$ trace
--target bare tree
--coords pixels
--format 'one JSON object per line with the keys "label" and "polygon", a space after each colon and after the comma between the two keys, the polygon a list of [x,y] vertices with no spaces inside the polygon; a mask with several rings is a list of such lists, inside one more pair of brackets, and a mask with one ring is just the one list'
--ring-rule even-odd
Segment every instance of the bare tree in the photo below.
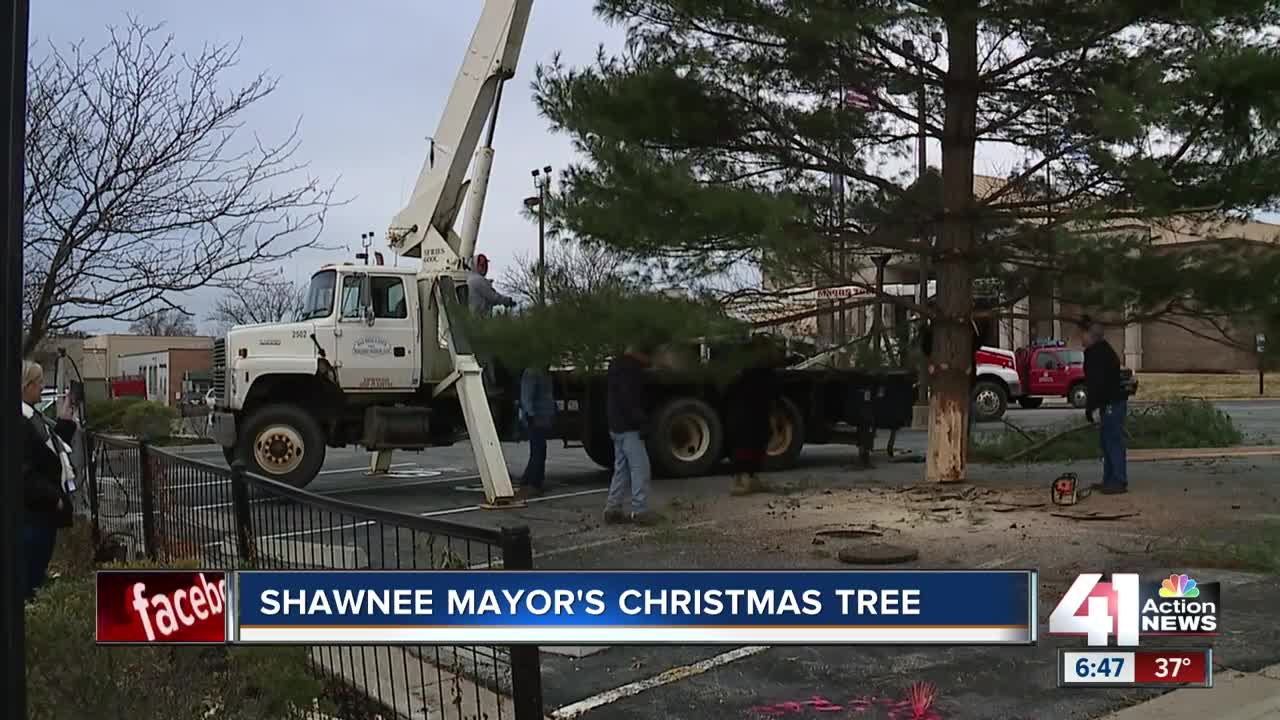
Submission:
{"label": "bare tree", "polygon": [[240,87],[224,88],[223,76],[237,64],[237,45],[207,46],[192,55],[174,50],[173,38],[131,19],[124,28],[111,28],[110,40],[100,49],[54,47],[30,67],[27,115],[24,319],[27,351],[43,338],[91,320],[137,320],[174,305],[175,295],[202,287],[239,287],[267,272],[261,269],[304,248],[315,247],[332,191],[309,176],[294,158],[298,146],[296,130],[274,145],[242,131],[245,111],[273,93],[277,81],[262,74]]}
{"label": "bare tree", "polygon": [[245,284],[242,288],[227,291],[218,301],[208,318],[216,328],[222,329],[237,325],[289,321],[298,316],[305,298],[305,289],[287,280],[277,279]]}
{"label": "bare tree", "polygon": [[167,308],[135,320],[130,326],[130,332],[136,335],[173,337],[187,337],[197,335],[197,330],[191,316],[180,310],[171,308]]}
{"label": "bare tree", "polygon": [[[545,285],[547,302],[553,302],[571,296],[586,295],[610,287],[621,289],[639,287],[645,284],[643,274],[622,254],[597,245],[585,244],[571,240],[556,239],[548,243],[546,255],[546,274]],[[521,254],[516,256],[515,265],[505,271],[499,283],[521,303],[536,304],[539,296],[539,259],[535,256]]]}

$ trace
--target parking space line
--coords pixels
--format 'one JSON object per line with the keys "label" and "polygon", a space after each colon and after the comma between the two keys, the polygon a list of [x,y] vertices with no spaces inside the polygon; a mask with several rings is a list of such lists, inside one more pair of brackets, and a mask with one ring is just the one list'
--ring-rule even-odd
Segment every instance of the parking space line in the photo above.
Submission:
{"label": "parking space line", "polygon": [[[265,540],[298,537],[340,530],[355,529],[374,524],[374,521],[362,521],[362,522],[318,528],[309,530],[299,530],[263,536],[259,539]],[[597,489],[552,495],[528,499],[527,503],[536,503],[559,499],[606,493],[608,488]],[[418,517],[435,517],[477,511],[483,508],[479,505],[469,505],[454,508],[418,513]]]}
{"label": "parking space line", "polygon": [[[227,483],[226,478],[213,481],[205,481],[179,484],[166,486],[167,489],[184,489],[198,487],[218,485]],[[367,470],[367,466],[357,468],[321,470],[316,476],[350,473],[363,470]],[[417,463],[406,462],[393,464],[389,467],[405,467],[417,465]]]}
{"label": "parking space line", "polygon": [[[320,496],[329,497],[370,492],[380,490],[390,490],[463,481],[480,477],[477,475],[449,478],[438,478],[394,484],[341,488],[326,492],[316,492]],[[234,505],[230,500],[223,502],[189,507],[195,511],[225,508]],[[274,498],[258,498],[250,500],[250,504],[270,503],[279,499]]]}
{"label": "parking space line", "polygon": [[702,661],[688,665],[671,668],[649,678],[619,686],[555,710],[549,716],[554,720],[567,720],[578,717],[587,712],[622,699],[634,696],[651,689],[690,678],[741,659],[753,656],[769,649],[770,646],[743,646]]}
{"label": "parking space line", "polygon": [[[535,559],[550,557],[611,545],[626,541],[642,539],[656,533],[661,530],[648,530],[640,532],[623,534],[600,540],[557,548],[544,552],[534,552],[532,556]],[[718,522],[714,520],[707,520],[694,523],[676,526],[671,529],[678,531],[714,525]],[[468,569],[500,568],[504,564],[500,560],[470,565]]]}

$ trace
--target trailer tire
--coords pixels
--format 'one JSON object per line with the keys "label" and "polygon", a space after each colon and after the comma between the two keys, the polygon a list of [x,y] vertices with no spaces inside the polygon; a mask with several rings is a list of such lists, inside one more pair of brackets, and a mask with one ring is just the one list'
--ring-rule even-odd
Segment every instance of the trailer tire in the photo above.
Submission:
{"label": "trailer tire", "polygon": [[803,416],[796,404],[788,398],[782,397],[770,417],[771,434],[765,461],[765,469],[772,471],[786,469],[794,466],[804,445],[805,433],[805,424]]}
{"label": "trailer tire", "polygon": [[1040,397],[1031,397],[1025,396],[1018,399],[1019,406],[1025,409],[1036,409],[1042,406],[1044,398]]}
{"label": "trailer tire", "polygon": [[250,414],[244,426],[237,449],[238,455],[249,471],[297,488],[304,488],[317,476],[323,465],[326,453],[326,445],[323,431],[317,421],[305,410],[293,404],[273,404],[262,407]]}
{"label": "trailer tire", "polygon": [[656,474],[666,477],[692,477],[710,472],[723,455],[724,439],[723,425],[716,411],[704,401],[690,397],[678,397],[662,402],[654,416],[652,430],[647,440],[647,449]]}
{"label": "trailer tire", "polygon": [[973,390],[974,406],[977,416],[976,420],[980,422],[999,420],[1006,413],[1008,402],[1008,393],[1004,386],[996,381],[979,379]]}
{"label": "trailer tire", "polygon": [[602,468],[610,470],[614,468],[614,450],[611,436],[605,435],[598,435],[593,438],[585,439],[583,443],[584,450],[590,459]]}

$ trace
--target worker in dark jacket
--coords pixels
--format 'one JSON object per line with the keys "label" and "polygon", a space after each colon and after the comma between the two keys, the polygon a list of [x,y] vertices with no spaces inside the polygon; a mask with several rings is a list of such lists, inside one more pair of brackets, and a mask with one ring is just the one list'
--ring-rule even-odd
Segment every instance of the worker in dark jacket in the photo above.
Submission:
{"label": "worker in dark jacket", "polygon": [[522,373],[520,388],[520,414],[527,429],[530,451],[529,458],[522,480],[525,496],[537,496],[542,494],[545,482],[545,469],[547,449],[547,437],[553,427],[557,408],[552,385],[552,379],[546,367],[530,367]]}
{"label": "worker in dark jacket", "polygon": [[766,337],[758,335],[752,339],[748,349],[750,355],[748,367],[741,371],[726,391],[729,436],[732,443],[732,458],[735,476],[732,491],[733,495],[745,495],[760,491],[763,487],[758,475],[763,468],[772,434],[772,416],[780,395],[776,367],[778,363],[775,349]]}
{"label": "worker in dark jacket", "polygon": [[[655,519],[646,506],[650,473],[650,464],[643,435],[647,424],[644,368],[649,364],[648,353],[634,346],[611,362],[607,375],[607,412],[609,428],[614,448],[614,471],[609,490],[604,513],[605,523],[629,521],[648,523]],[[629,488],[631,497],[630,514],[624,514],[623,502]]]}
{"label": "worker in dark jacket", "polygon": [[24,547],[27,560],[24,581],[27,599],[33,599],[38,589],[46,582],[48,567],[54,550],[58,530],[72,525],[71,493],[75,488],[75,477],[69,444],[76,431],[69,402],[62,408],[61,417],[55,424],[33,407],[40,401],[43,388],[43,371],[40,365],[28,361],[23,367],[22,382],[24,445],[23,463],[24,503],[25,508]]}
{"label": "worker in dark jacket", "polygon": [[1087,392],[1086,420],[1094,423],[1094,412],[1101,412],[1100,437],[1103,455],[1103,481],[1093,487],[1105,494],[1119,494],[1127,492],[1127,466],[1124,421],[1127,411],[1127,394],[1124,389],[1120,358],[1105,337],[1103,325],[1089,321],[1086,333],[1086,348],[1084,352],[1084,370]]}

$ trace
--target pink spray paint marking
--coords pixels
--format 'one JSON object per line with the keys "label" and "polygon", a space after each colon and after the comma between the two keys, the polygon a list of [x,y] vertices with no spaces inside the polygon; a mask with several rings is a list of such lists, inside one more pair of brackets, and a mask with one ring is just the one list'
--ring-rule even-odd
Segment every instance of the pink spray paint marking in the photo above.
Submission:
{"label": "pink spray paint marking", "polygon": [[748,712],[756,716],[777,717],[816,713],[845,713],[848,717],[862,715],[881,708],[889,720],[943,720],[942,716],[932,707],[938,693],[929,684],[915,683],[904,698],[869,696],[858,696],[842,704],[832,702],[823,696],[816,695],[805,701],[790,701],[769,705],[752,707]]}

